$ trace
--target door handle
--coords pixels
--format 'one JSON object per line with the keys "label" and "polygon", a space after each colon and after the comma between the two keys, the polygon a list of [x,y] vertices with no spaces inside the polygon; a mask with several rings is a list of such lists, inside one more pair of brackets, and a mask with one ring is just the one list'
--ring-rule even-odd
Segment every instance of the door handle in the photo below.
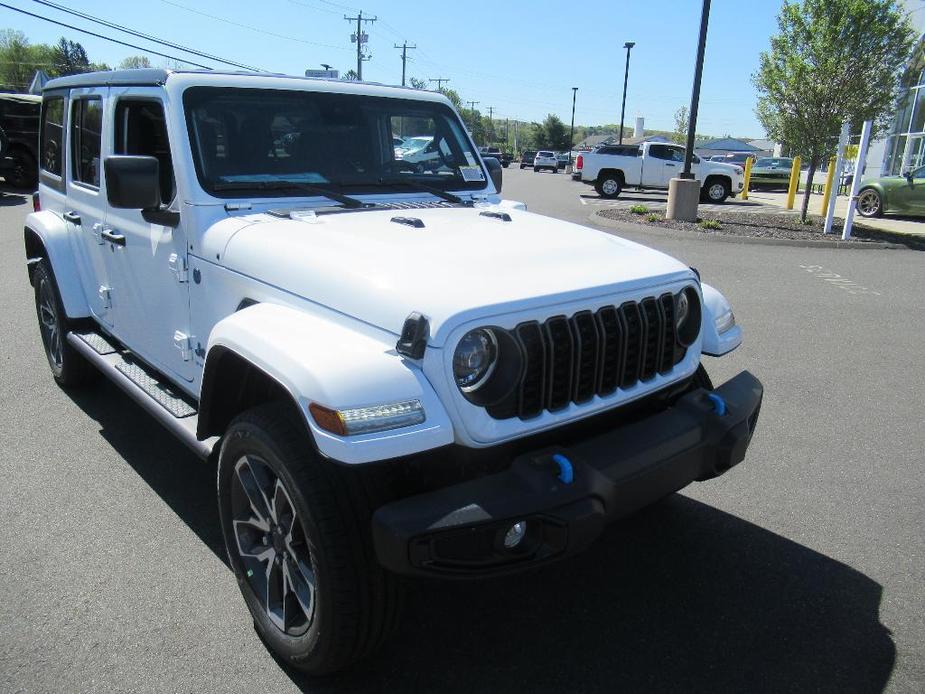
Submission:
{"label": "door handle", "polygon": [[677,165],[673,163],[666,163],[665,166],[671,167],[675,167]]}
{"label": "door handle", "polygon": [[63,213],[63,217],[66,221],[78,226],[81,225],[81,217],[77,213],[72,211],[68,211]]}
{"label": "door handle", "polygon": [[124,235],[107,228],[102,230],[101,237],[105,240],[119,246],[124,247],[126,243],[126,240]]}

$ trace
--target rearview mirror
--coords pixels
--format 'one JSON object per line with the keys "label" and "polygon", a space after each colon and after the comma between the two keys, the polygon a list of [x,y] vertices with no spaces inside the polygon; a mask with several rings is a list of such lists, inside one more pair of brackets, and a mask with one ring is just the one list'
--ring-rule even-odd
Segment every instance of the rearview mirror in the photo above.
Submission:
{"label": "rearview mirror", "polygon": [[108,202],[113,208],[132,209],[152,209],[160,207],[161,199],[159,187],[159,163],[156,157],[148,156],[136,156],[114,155],[106,158],[104,164]]}
{"label": "rearview mirror", "polygon": [[492,181],[497,192],[500,193],[502,188],[503,170],[501,163],[494,157],[483,157],[485,163]]}

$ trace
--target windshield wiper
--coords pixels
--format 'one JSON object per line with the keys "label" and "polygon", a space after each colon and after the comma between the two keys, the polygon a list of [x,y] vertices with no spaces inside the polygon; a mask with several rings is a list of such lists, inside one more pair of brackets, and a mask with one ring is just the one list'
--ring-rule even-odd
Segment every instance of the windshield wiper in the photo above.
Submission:
{"label": "windshield wiper", "polygon": [[471,204],[471,201],[466,201],[462,198],[454,194],[438,188],[424,184],[414,180],[380,178],[378,183],[391,187],[398,187],[400,186],[407,187],[420,192],[427,192],[452,203],[463,204]]}
{"label": "windshield wiper", "polygon": [[212,188],[217,191],[234,191],[255,190],[259,191],[276,190],[299,190],[312,195],[323,196],[340,203],[349,208],[354,209],[376,206],[371,203],[366,203],[356,198],[341,194],[326,188],[298,181],[288,180],[255,180],[249,181],[218,182]]}

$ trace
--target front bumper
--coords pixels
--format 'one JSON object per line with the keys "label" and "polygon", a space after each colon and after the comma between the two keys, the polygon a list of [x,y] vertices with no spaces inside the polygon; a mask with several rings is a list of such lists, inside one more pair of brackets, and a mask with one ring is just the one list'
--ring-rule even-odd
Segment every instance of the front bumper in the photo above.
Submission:
{"label": "front bumper", "polygon": [[[717,477],[743,460],[757,422],[763,393],[762,384],[748,372],[743,372],[711,392],[700,388],[680,397],[672,407],[660,413],[565,447],[547,448],[515,457],[508,470],[386,504],[377,510],[372,520],[374,545],[381,565],[394,572],[407,575],[465,578],[508,573],[565,557],[587,547],[601,532],[606,523],[628,515],[691,483]],[[526,533],[514,549],[504,548],[505,533],[518,521],[526,522]],[[572,482],[561,460],[571,464]]]}

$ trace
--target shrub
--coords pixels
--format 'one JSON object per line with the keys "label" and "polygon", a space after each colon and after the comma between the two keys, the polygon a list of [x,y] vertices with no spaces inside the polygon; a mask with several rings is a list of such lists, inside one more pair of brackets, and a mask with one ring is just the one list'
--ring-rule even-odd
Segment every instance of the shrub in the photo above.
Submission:
{"label": "shrub", "polygon": [[722,228],[718,220],[710,219],[700,220],[700,227],[707,230],[718,230]]}
{"label": "shrub", "polygon": [[641,215],[645,214],[649,212],[649,208],[644,205],[634,205],[628,209],[633,214]]}
{"label": "shrub", "polygon": [[646,221],[651,223],[661,221],[662,217],[659,214],[651,213],[646,215],[645,220]]}

